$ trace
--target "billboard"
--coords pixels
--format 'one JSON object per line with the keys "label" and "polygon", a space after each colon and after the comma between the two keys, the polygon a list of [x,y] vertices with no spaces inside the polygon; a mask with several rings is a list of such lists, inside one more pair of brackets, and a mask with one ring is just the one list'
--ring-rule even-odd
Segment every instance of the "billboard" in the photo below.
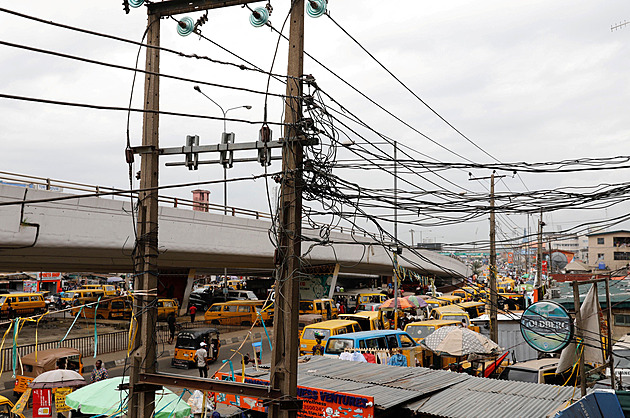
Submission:
{"label": "billboard", "polygon": [[326,298],[332,298],[334,293],[338,273],[340,268],[339,264],[321,265],[302,268],[299,283],[300,300],[312,300]]}

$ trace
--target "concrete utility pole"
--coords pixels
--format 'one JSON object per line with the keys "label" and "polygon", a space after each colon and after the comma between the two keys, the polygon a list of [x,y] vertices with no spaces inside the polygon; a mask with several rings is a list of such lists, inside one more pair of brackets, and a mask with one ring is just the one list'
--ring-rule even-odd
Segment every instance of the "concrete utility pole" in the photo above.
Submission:
{"label": "concrete utility pole", "polygon": [[537,257],[536,261],[537,275],[535,286],[539,287],[542,286],[542,269],[543,247],[542,249],[543,243],[543,227],[546,225],[543,221],[543,214],[541,209],[540,215],[540,219],[538,223],[537,249]]}
{"label": "concrete utility pole", "polygon": [[[137,233],[135,268],[137,273],[134,283],[134,290],[138,295],[136,301],[140,319],[137,330],[132,361],[129,413],[132,418],[149,418],[153,416],[155,396],[155,391],[137,392],[138,373],[154,373],[156,369],[156,350],[157,344],[155,330],[157,309],[155,303],[157,297],[158,253],[158,217],[159,153],[159,79],[158,75],[160,55],[158,48],[147,48],[145,68],[147,72],[145,77],[143,128],[142,145],[151,149],[148,153],[143,155],[141,161],[141,175],[138,208]],[[148,14],[148,22],[147,45],[160,47],[160,14]],[[151,309],[151,303],[155,308]]]}
{"label": "concrete utility pole", "polygon": [[[303,135],[297,124],[302,120],[302,88],[304,41],[304,0],[297,0],[292,3],[290,19],[289,47],[286,98],[285,103],[285,127],[282,165],[283,173],[279,211],[277,273],[276,306],[274,316],[274,341],[270,376],[272,389],[279,389],[286,401],[297,400],[297,360],[298,356],[299,278],[301,267],[301,235],[302,201]],[[269,409],[269,417],[276,418],[281,416],[289,418],[297,416],[297,410],[281,410],[279,404],[273,404]]]}
{"label": "concrete utility pole", "polygon": [[496,233],[495,208],[495,202],[494,198],[495,192],[495,179],[504,177],[506,176],[495,176],[494,171],[490,177],[481,177],[475,178],[471,176],[468,180],[477,180],[490,179],[490,250],[489,283],[489,290],[490,296],[489,305],[489,323],[490,327],[489,332],[490,339],[498,343],[498,329],[497,310],[498,306],[497,283],[496,246],[496,241],[495,237]]}
{"label": "concrete utility pole", "polygon": [[496,250],[495,234],[496,234],[495,211],[494,192],[495,176],[493,172],[491,176],[490,187],[490,275],[489,279],[490,283],[490,328],[489,337],[496,343],[498,343],[497,314],[497,285],[496,281],[497,277]]}
{"label": "concrete utility pole", "polygon": [[[525,251],[525,274],[529,274],[529,262],[530,240],[530,235],[529,212],[527,215],[527,225],[525,235],[525,246],[526,244]],[[530,278],[528,275],[528,279]]]}
{"label": "concrete utility pole", "polygon": [[158,254],[158,200],[159,172],[159,99],[160,19],[165,16],[214,8],[249,3],[256,0],[233,0],[229,1],[207,0],[192,0],[185,2],[176,0],[147,4],[148,21],[146,63],[144,98],[144,106],[140,189],[138,205],[137,238],[135,260],[136,277],[134,287],[136,294],[136,313],[140,319],[133,344],[132,368],[130,376],[130,398],[128,412],[131,418],[151,418],[155,411],[155,386],[139,384],[140,374],[155,374],[157,361],[156,354],[157,343],[155,331],[157,310],[155,302],[157,298]]}
{"label": "concrete utility pole", "polygon": [[[397,142],[395,139],[393,142],[394,176],[394,231],[395,251],[399,256],[402,250],[398,243],[398,216],[397,205],[398,199],[397,176]],[[394,282],[393,291],[394,289],[394,328],[398,329],[398,284],[399,280],[398,273],[398,269],[396,269],[393,276]]]}

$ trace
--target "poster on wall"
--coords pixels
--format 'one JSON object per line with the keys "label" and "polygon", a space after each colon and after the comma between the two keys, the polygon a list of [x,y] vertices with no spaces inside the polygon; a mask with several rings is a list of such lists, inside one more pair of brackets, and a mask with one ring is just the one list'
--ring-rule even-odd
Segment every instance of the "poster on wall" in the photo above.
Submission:
{"label": "poster on wall", "polygon": [[[297,416],[303,418],[339,418],[343,417],[362,418],[374,418],[374,401],[373,397],[301,386],[297,387],[297,398],[303,401],[303,408],[297,412]],[[249,409],[261,412],[267,412],[266,407],[262,400],[233,394],[215,393],[215,402],[235,406],[244,409]],[[265,380],[246,377],[244,381],[246,383],[268,386],[269,382]],[[231,375],[227,373],[217,372],[213,377],[223,380],[232,380]],[[242,376],[234,376],[236,382],[242,382]]]}
{"label": "poster on wall", "polygon": [[23,291],[27,293],[33,293],[37,292],[37,281],[26,281],[26,279],[23,283]]}
{"label": "poster on wall", "polygon": [[325,265],[311,266],[303,269],[304,276],[300,278],[299,284],[300,292],[300,299],[305,300],[312,300],[326,298],[332,298],[334,293],[340,266],[337,264],[327,264]]}

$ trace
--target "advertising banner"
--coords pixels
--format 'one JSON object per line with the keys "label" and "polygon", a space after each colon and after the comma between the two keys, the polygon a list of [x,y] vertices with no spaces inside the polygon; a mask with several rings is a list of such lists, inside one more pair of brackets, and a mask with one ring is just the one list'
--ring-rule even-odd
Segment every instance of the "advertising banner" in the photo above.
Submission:
{"label": "advertising banner", "polygon": [[18,400],[11,411],[12,413],[17,415],[22,414],[30,398],[31,393],[32,389],[31,388],[27,388],[26,390]]}
{"label": "advertising banner", "polygon": [[64,412],[73,409],[67,406],[65,402],[66,396],[72,392],[72,388],[57,388],[55,392],[55,407],[57,412]]}
{"label": "advertising banner", "polygon": [[33,418],[52,418],[52,393],[51,389],[33,389],[32,393],[33,395]]}
{"label": "advertising banner", "polygon": [[[297,416],[305,418],[374,418],[374,397],[358,395],[342,392],[298,386],[297,394],[299,399],[303,401],[303,409],[297,412]],[[261,400],[232,394],[215,393],[216,402],[235,406],[245,409],[252,409],[261,412],[267,412],[266,407]],[[245,383],[257,384],[268,386],[269,382],[265,380],[245,377]],[[231,380],[231,374],[219,372],[213,376],[222,380]],[[234,376],[237,383],[242,381],[241,376]]]}

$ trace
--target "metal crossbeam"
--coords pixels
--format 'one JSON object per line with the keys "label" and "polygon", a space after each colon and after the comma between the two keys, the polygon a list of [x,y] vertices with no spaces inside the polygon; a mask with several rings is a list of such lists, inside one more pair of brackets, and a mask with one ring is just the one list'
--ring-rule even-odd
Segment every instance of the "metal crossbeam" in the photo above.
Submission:
{"label": "metal crossbeam", "polygon": [[[176,155],[194,153],[219,152],[226,151],[233,151],[256,150],[267,148],[270,149],[283,147],[285,143],[284,141],[268,141],[270,142],[254,141],[256,142],[242,143],[233,143],[209,145],[197,146],[187,146],[163,148],[159,148],[159,155]],[[132,147],[134,154],[141,154],[150,153],[153,148],[145,146],[138,146],[136,147]],[[316,145],[319,143],[318,139],[314,138],[312,139],[304,140],[302,141],[303,145]]]}
{"label": "metal crossbeam", "polygon": [[161,16],[167,16],[186,13],[215,9],[232,6],[242,5],[262,1],[260,0],[172,0],[168,1],[151,3],[147,4],[148,14],[158,14]]}
{"label": "metal crossbeam", "polygon": [[[237,158],[233,159],[233,163],[248,162],[259,162],[258,157],[252,157],[250,158]],[[200,160],[196,163],[200,165],[205,164],[222,164],[222,160]],[[186,162],[167,162],[164,166],[186,166]],[[269,160],[274,161],[280,160],[283,158],[280,156],[272,156]]]}
{"label": "metal crossbeam", "polygon": [[272,400],[282,398],[282,393],[277,389],[273,389],[269,386],[264,386],[256,384],[198,378],[174,374],[162,373],[139,373],[139,381],[143,384],[148,384],[175,387],[179,387],[208,392],[214,392],[234,394],[266,400]]}

